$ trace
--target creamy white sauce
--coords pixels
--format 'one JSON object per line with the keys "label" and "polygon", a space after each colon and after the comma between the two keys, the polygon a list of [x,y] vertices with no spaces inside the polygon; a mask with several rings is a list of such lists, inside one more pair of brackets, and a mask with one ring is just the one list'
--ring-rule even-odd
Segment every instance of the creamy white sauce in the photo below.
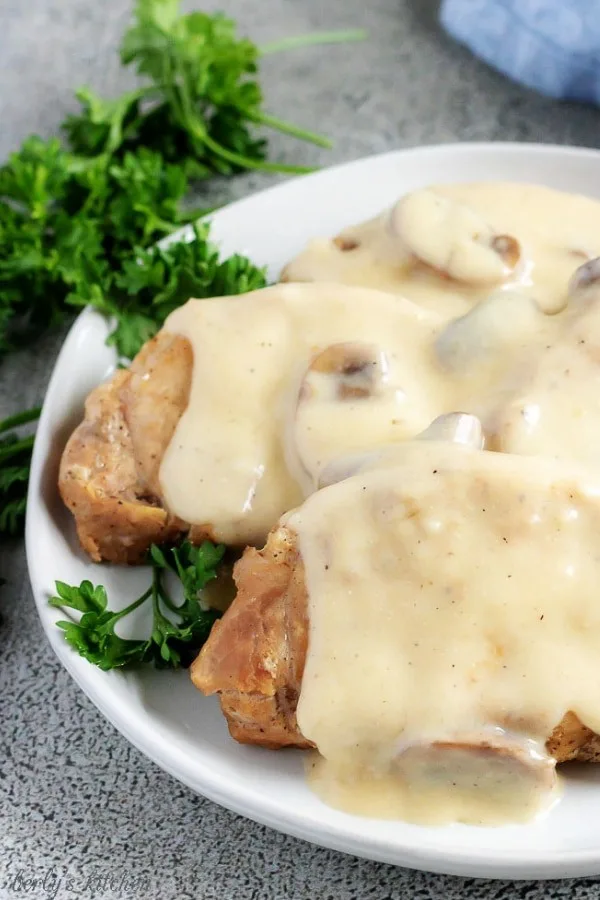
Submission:
{"label": "creamy white sauce", "polygon": [[[434,416],[441,400],[428,399],[444,392],[443,374],[435,359],[434,342],[443,320],[397,297],[385,293],[335,285],[280,285],[240,297],[191,301],[168,317],[165,328],[189,338],[195,356],[190,400],[163,459],[160,471],[161,490],[168,508],[186,522],[211,525],[215,538],[230,543],[261,543],[280,515],[314,489],[311,454],[317,455],[316,466],[342,451],[357,450],[416,432]],[[305,400],[299,399],[306,370],[313,358],[333,343],[351,342],[357,338],[381,348],[388,361],[386,389],[370,404],[347,404],[339,415],[339,403],[330,403],[336,423],[320,418],[320,432],[312,441]],[[331,442],[320,458],[323,429]],[[345,414],[349,418],[345,433],[341,431]]]}
{"label": "creamy white sauce", "polygon": [[[329,239],[314,239],[301,254],[286,266],[283,277],[291,281],[331,281],[368,286],[401,294],[422,306],[450,316],[460,315],[487,296],[495,282],[503,289],[517,288],[536,299],[543,309],[556,311],[565,303],[567,283],[575,268],[587,259],[600,255],[600,204],[586,197],[567,194],[536,185],[487,182],[471,184],[440,185],[409,195],[410,207],[407,214],[405,197],[389,211],[368,222],[347,228],[337,237],[337,243]],[[487,275],[477,274],[487,236],[513,236],[522,251],[514,269],[499,264],[497,282],[490,274],[490,266],[482,265]],[[469,235],[480,237],[479,241],[468,241]],[[447,278],[449,270],[453,272],[455,280]]]}
{"label": "creamy white sauce", "polygon": [[[554,316],[544,314],[531,299],[512,292],[496,292],[461,318],[449,321],[399,297],[372,290],[320,283],[280,285],[240,297],[192,301],[169,316],[165,328],[189,338],[195,358],[189,405],[180,420],[161,464],[159,479],[166,506],[184,522],[209,526],[216,539],[232,544],[261,543],[280,515],[299,503],[319,485],[322,471],[339,457],[415,436],[439,415],[457,410],[474,411],[483,421],[488,442],[506,452],[539,453],[541,440],[545,455],[597,456],[589,432],[600,427],[600,405],[586,345],[578,343],[581,328],[587,329],[587,319],[600,318],[593,293]],[[566,396],[573,409],[546,382],[528,399],[523,398],[530,381],[541,380],[547,366],[559,378],[552,361],[566,340],[572,360]],[[576,415],[589,393],[589,427],[580,433],[565,432],[563,414]],[[536,404],[547,411],[531,424],[522,411]]]}
{"label": "creamy white sauce", "polygon": [[[309,597],[310,641],[297,715],[301,733],[314,742],[320,751],[311,780],[326,801],[369,815],[436,821],[497,821],[526,818],[549,802],[554,785],[553,764],[544,750],[544,742],[569,709],[593,730],[600,731],[600,603],[600,475],[566,462],[485,452],[452,442],[412,441],[400,446],[350,478],[316,493],[284,520],[298,537]],[[482,744],[511,750],[509,757],[482,752]],[[431,753],[439,742],[448,744],[450,752]]]}
{"label": "creamy white sauce", "polygon": [[557,791],[553,763],[544,750],[545,740],[569,709],[593,730],[600,731],[600,703],[598,699],[600,606],[596,601],[600,571],[600,266],[588,268],[572,282],[577,267],[600,252],[600,203],[534,186],[492,183],[448,186],[416,192],[373,221],[344,231],[338,242],[316,241],[286,268],[285,278],[309,283],[283,284],[240,297],[191,301],[168,317],[165,329],[188,338],[195,356],[190,400],[163,459],[159,479],[166,508],[188,523],[208,526],[215,538],[231,544],[261,543],[282,514],[308,500],[286,520],[298,537],[308,586],[310,644],[298,715],[301,732],[318,746],[310,781],[326,802],[364,814],[427,821],[501,821],[526,819],[551,802]]}

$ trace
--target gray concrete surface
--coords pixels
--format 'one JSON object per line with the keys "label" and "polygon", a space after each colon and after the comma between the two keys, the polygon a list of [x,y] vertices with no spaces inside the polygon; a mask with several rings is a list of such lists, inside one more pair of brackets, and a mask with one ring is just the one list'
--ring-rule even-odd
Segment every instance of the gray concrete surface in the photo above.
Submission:
{"label": "gray concrete surface", "polygon": [[[0,592],[0,900],[107,897],[221,900],[424,900],[431,898],[482,900],[541,900],[545,897],[599,898],[599,882],[582,880],[549,885],[497,883],[439,877],[362,861],[317,848],[250,823],[191,793],[140,755],[98,713],[54,659],[37,621],[28,583],[22,544],[0,547],[0,570],[10,581]],[[318,0],[222,0],[221,5],[258,42],[314,29],[366,26],[371,40],[362,46],[302,50],[268,59],[263,69],[268,105],[273,112],[332,135],[336,148],[329,153],[277,137],[272,140],[273,154],[289,161],[328,164],[400,146],[459,140],[502,139],[596,145],[600,137],[599,111],[553,103],[516,87],[481,65],[439,32],[435,20],[436,3],[426,0],[359,0],[325,4]],[[85,82],[109,96],[128,85],[114,51],[130,13],[130,0],[0,0],[0,161],[30,132],[51,135],[73,103],[72,88]],[[60,338],[53,334],[0,370],[0,417],[42,398]],[[246,176],[213,187],[210,200],[224,202],[261,187],[269,178]],[[121,887],[92,879],[125,877]],[[63,879],[55,892],[52,871]]]}

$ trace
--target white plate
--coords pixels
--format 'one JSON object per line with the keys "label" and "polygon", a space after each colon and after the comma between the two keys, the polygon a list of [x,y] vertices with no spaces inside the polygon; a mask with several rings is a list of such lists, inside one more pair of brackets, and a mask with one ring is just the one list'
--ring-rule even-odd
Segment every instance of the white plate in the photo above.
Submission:
{"label": "white plate", "polygon": [[[42,624],[59,659],[99,709],[128,739],[157,764],[196,791],[245,816],[315,843],[382,861],[444,873],[507,878],[543,878],[600,874],[600,766],[576,769],[569,776],[564,798],[544,820],[525,826],[481,828],[458,825],[434,828],[354,817],[326,807],[305,787],[301,753],[294,751],[276,753],[237,745],[230,739],[216,700],[203,698],[190,684],[186,673],[103,673],[69,650],[54,622],[62,615],[45,604],[55,578],[77,584],[84,576],[106,585],[111,600],[133,598],[147,581],[147,571],[92,565],[77,548],[70,518],[59,502],[56,489],[57,463],[67,435],[81,415],[84,396],[114,368],[114,353],[105,346],[106,324],[99,315],[86,310],[75,323],[61,352],[49,386],[37,434],[30,482],[26,537],[30,576]],[[273,278],[310,236],[334,234],[340,227],[372,216],[404,192],[432,182],[495,179],[535,182],[600,198],[600,152],[535,145],[477,145],[473,144],[414,149],[366,159],[291,181],[225,208],[213,216],[213,237],[221,243],[224,254],[239,252],[268,267]]]}

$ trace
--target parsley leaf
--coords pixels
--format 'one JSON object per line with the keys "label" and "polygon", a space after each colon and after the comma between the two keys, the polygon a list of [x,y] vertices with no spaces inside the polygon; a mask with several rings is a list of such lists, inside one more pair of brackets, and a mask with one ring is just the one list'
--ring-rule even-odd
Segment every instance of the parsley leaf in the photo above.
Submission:
{"label": "parsley leaf", "polygon": [[39,417],[40,410],[36,408],[0,421],[0,458],[0,539],[17,536],[22,533],[24,524],[27,487],[30,470],[31,455],[34,441],[33,436],[19,437],[15,430],[21,426],[34,421]]}
{"label": "parsley leaf", "polygon": [[[89,303],[117,321],[113,341],[122,355],[131,356],[164,319],[164,314],[176,297],[186,300],[198,289],[201,297],[241,288],[243,278],[259,287],[261,278],[239,259],[214,275],[224,286],[211,288],[208,260],[212,255],[205,232],[197,251],[148,257],[148,248],[186,223],[198,219],[202,210],[183,211],[190,180],[204,179],[213,174],[230,175],[243,169],[298,173],[307,169],[266,161],[267,144],[254,128],[264,126],[328,147],[329,141],[265,113],[257,76],[261,50],[248,39],[238,37],[235,23],[224,15],[196,12],[180,16],[178,0],[137,0],[133,24],[124,36],[121,49],[122,63],[133,66],[145,83],[113,100],[105,100],[86,87],[76,92],[82,109],[63,124],[67,147],[55,138],[45,141],[33,135],[0,169],[0,357],[66,319],[72,307]],[[157,276],[161,298],[157,303],[132,301],[133,267],[139,265],[145,270],[139,277],[148,284]],[[267,48],[266,52],[314,43],[362,39],[363,32],[346,32],[295,38]],[[176,275],[179,257],[185,268]],[[232,277],[239,270],[240,282]]]}
{"label": "parsley leaf", "polygon": [[[198,11],[179,17],[179,0],[138,0],[136,7],[136,22],[125,34],[121,48],[121,60],[126,65],[134,65],[138,73],[150,80],[148,94],[163,113],[157,117],[167,121],[172,150],[179,147],[179,158],[192,158],[208,171],[228,175],[247,168],[276,172],[303,173],[307,168],[266,162],[266,142],[253,136],[250,130],[253,125],[267,125],[321,146],[330,146],[330,142],[320,136],[289,125],[264,113],[262,92],[256,78],[260,53],[259,48],[246,38],[238,38],[235,23],[221,13],[209,14]],[[153,129],[144,139],[158,139],[161,153],[170,158],[159,132]]]}
{"label": "parsley leaf", "polygon": [[82,107],[80,116],[70,115],[63,124],[62,129],[68,137],[70,146],[75,153],[85,157],[96,156],[103,154],[110,155],[134,134],[139,118],[139,102],[147,91],[136,90],[125,94],[115,100],[104,100],[87,87],[83,87],[76,91],[76,96]]}
{"label": "parsley leaf", "polygon": [[[241,255],[220,262],[206,224],[194,227],[194,240],[156,249],[153,244],[199,216],[202,210],[183,211],[191,180],[198,181],[216,174],[231,175],[244,169],[299,173],[307,169],[267,161],[267,143],[255,128],[265,126],[324,147],[330,141],[265,113],[257,68],[262,54],[315,43],[362,40],[364,32],[318,34],[288,39],[260,50],[249,40],[237,36],[235,23],[221,13],[179,15],[179,0],[137,0],[133,24],[122,39],[121,60],[134,68],[144,83],[118,98],[105,100],[85,86],[76,93],[82,108],[63,123],[66,147],[57,139],[28,138],[0,169],[0,357],[29,343],[32,339],[68,319],[74,308],[90,305],[114,321],[110,340],[122,358],[132,358],[173,309],[190,298],[242,293],[265,285],[265,273]],[[23,527],[33,437],[18,438],[10,421],[0,442],[0,537],[19,533]]]}
{"label": "parsley leaf", "polygon": [[194,239],[189,242],[177,242],[165,248],[155,246],[147,250],[138,247],[134,258],[128,259],[93,282],[83,279],[77,283],[67,297],[66,302],[74,306],[84,307],[90,305],[107,315],[114,317],[114,326],[107,343],[114,345],[121,357],[132,359],[144,342],[153,336],[171,312],[191,297],[200,298],[243,293],[266,286],[266,270],[254,266],[246,257],[235,255],[220,262],[218,250],[208,239],[210,226],[204,222],[193,226]]}
{"label": "parsley leaf", "polygon": [[[82,656],[95,665],[104,670],[127,666],[151,664],[159,668],[175,668],[190,665],[220,614],[201,605],[201,591],[216,576],[225,552],[224,546],[205,542],[197,548],[185,541],[179,548],[162,549],[155,545],[151,546],[152,583],[144,593],[121,611],[115,612],[108,609],[108,600],[105,588],[85,580],[77,587],[56,581],[56,595],[49,599],[49,605],[82,613],[79,621],[61,620],[56,625],[64,631],[65,640]],[[146,602],[151,602],[153,622],[150,636],[144,640],[123,639],[115,633],[116,624]],[[183,587],[184,601],[176,604],[165,584],[167,573],[177,574]]]}

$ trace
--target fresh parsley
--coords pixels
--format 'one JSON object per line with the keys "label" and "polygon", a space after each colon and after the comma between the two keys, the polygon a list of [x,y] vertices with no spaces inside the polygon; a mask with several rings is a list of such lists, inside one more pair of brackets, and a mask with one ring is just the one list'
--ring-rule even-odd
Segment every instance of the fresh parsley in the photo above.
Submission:
{"label": "fresh parsley", "polygon": [[94,282],[84,281],[76,285],[67,298],[68,304],[84,307],[90,305],[114,320],[114,326],[107,342],[115,346],[120,356],[131,360],[144,342],[154,335],[170,312],[192,297],[201,298],[238,294],[264,287],[266,283],[266,270],[255,266],[245,257],[236,254],[220,262],[218,249],[209,240],[209,224],[203,223],[193,225],[193,239],[188,242],[176,242],[165,248],[154,246],[149,249],[139,248],[134,258],[124,260],[120,268],[106,269],[101,278]]}
{"label": "fresh parsley", "polygon": [[312,44],[348,42],[364,39],[365,33],[359,30],[316,34],[301,36],[275,43],[261,50],[250,40],[238,37],[235,23],[221,13],[209,14],[198,11],[183,16],[179,14],[179,0],[137,0],[134,25],[124,35],[120,52],[122,64],[135,67],[144,84],[114,101],[104,101],[86,87],[76,94],[82,106],[81,113],[66,120],[65,129],[74,152],[86,157],[115,156],[141,145],[158,152],[167,162],[179,164],[192,178],[206,178],[213,174],[230,175],[247,168],[280,173],[302,174],[308,170],[304,167],[267,161],[267,141],[255,133],[255,126],[264,126],[328,149],[332,145],[328,139],[270,115],[263,109],[263,95],[257,79],[260,55]]}
{"label": "fresh parsley", "polygon": [[[220,13],[194,12],[181,16],[179,0],[136,0],[133,24],[124,35],[120,52],[123,65],[133,67],[139,78],[139,86],[115,99],[102,99],[86,86],[76,93],[81,109],[61,126],[66,141],[31,136],[0,168],[0,359],[68,318],[75,309],[89,305],[110,318],[112,327],[109,339],[122,359],[131,359],[177,306],[189,299],[242,293],[265,286],[265,272],[240,255],[221,261],[206,224],[194,225],[193,240],[156,247],[156,243],[186,224],[196,222],[205,210],[189,208],[190,187],[214,175],[229,176],[246,169],[298,174],[309,170],[268,160],[263,127],[327,148],[329,140],[266,113],[257,74],[261,55],[308,45],[363,40],[363,31],[324,33],[288,38],[260,49],[248,39],[238,37],[235,23]],[[53,604],[81,611],[80,622],[62,623],[67,640],[87,658],[106,669],[136,661],[175,665],[207,635],[216,615],[199,607],[196,594],[215,572],[222,550],[184,546],[178,550],[152,550],[153,581],[147,592],[121,613],[109,612],[105,590],[85,582],[77,588],[58,582]],[[15,430],[39,417],[36,409],[0,422],[0,538],[19,534],[23,529],[33,436]],[[155,627],[148,642],[123,641],[114,633],[114,624],[140,604],[152,601]],[[177,570],[186,590],[184,604],[175,610],[164,582],[166,570]]]}
{"label": "fresh parsley", "polygon": [[188,186],[182,173],[145,148],[125,155],[121,164],[77,170],[72,158],[54,141],[45,143],[32,137],[0,173],[0,235],[0,353],[14,349],[65,318],[70,308],[90,305],[116,321],[111,340],[122,357],[132,358],[142,345],[162,324],[169,312],[192,296],[203,297],[242,292],[265,285],[264,272],[239,255],[219,263],[217,249],[209,241],[209,225],[195,225],[191,242],[177,242],[162,250],[155,243],[198,213],[181,214],[178,206]]}
{"label": "fresh parsley", "polygon": [[[199,548],[185,541],[179,548],[163,549],[153,544],[149,553],[152,570],[151,584],[144,593],[121,611],[115,612],[108,609],[108,597],[104,587],[85,580],[77,587],[56,581],[56,595],[48,600],[50,606],[81,612],[79,620],[62,620],[56,623],[63,630],[66,642],[83,657],[103,670],[148,664],[161,668],[176,668],[189,665],[208,636],[213,625],[220,613],[202,605],[201,592],[211,580],[215,579],[225,552],[224,546],[205,541]],[[141,640],[125,639],[115,633],[116,624],[145,603],[152,604],[152,628],[149,638]],[[166,583],[169,572],[177,576],[183,589],[183,602],[174,602]]]}
{"label": "fresh parsley", "polygon": [[16,431],[22,426],[35,421],[39,416],[40,410],[35,408],[0,421],[0,539],[21,535],[24,526],[27,488],[30,470],[31,457],[34,439],[32,435],[21,436]]}
{"label": "fresh parsley", "polygon": [[[66,147],[56,137],[47,141],[31,136],[0,170],[0,357],[65,319],[73,308],[89,304],[117,320],[112,340],[122,356],[131,356],[164,319],[165,310],[201,290],[200,297],[217,294],[210,281],[210,259],[215,251],[206,244],[206,231],[197,249],[171,252],[170,257],[148,248],[188,222],[196,221],[204,210],[187,208],[191,183],[216,175],[231,175],[244,169],[300,173],[307,169],[268,161],[266,141],[255,129],[265,126],[322,146],[330,146],[326,139],[266,114],[257,77],[261,50],[248,39],[238,37],[235,23],[220,13],[179,14],[179,0],[137,0],[133,23],[121,41],[122,64],[136,68],[141,86],[114,100],[103,100],[86,87],[76,92],[82,109],[63,123]],[[226,288],[239,292],[243,283],[261,286],[262,276],[247,262],[237,261],[218,277]],[[266,48],[267,52],[308,44],[362,39],[362,31],[304,36]],[[160,300],[151,299],[149,289],[135,299],[135,285],[139,280],[150,289],[157,278]],[[241,271],[238,284],[232,276],[236,266]]]}

